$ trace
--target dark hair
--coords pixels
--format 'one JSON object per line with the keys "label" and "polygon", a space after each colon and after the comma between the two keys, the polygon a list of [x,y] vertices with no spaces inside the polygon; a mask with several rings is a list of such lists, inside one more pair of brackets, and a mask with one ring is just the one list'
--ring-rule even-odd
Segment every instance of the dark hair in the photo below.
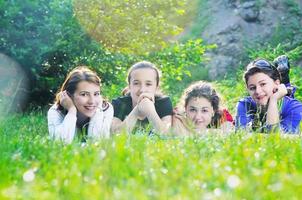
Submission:
{"label": "dark hair", "polygon": [[244,79],[246,84],[248,83],[248,79],[252,76],[257,73],[263,73],[265,74],[275,81],[277,80],[281,80],[281,77],[279,72],[276,67],[266,60],[261,58],[260,58],[253,61],[247,65],[246,70],[244,74]]}
{"label": "dark hair", "polygon": [[[153,69],[156,73],[156,85],[159,86],[160,74],[160,72],[158,68],[153,63],[146,61],[141,61],[132,65],[128,71],[127,80],[128,85],[131,85],[130,84],[131,76],[132,72],[138,69]],[[125,95],[129,93],[129,89],[128,86],[127,87],[123,89],[122,94]],[[161,94],[160,92],[159,96]]]}
{"label": "dark hair", "polygon": [[80,82],[85,81],[96,84],[96,85],[101,86],[101,80],[96,73],[91,70],[86,66],[79,66],[75,68],[67,75],[67,76],[59,91],[57,92],[55,102],[58,106],[59,111],[60,110],[64,110],[64,108],[60,105],[59,101],[60,101],[59,97],[59,93],[65,90],[67,91],[68,95],[73,95],[74,93],[77,88],[77,86]]}
{"label": "dark hair", "polygon": [[213,108],[214,112],[214,116],[212,118],[211,124],[208,126],[212,126],[216,128],[220,126],[222,118],[222,114],[220,110],[220,98],[216,91],[211,84],[206,82],[200,81],[197,82],[192,84],[187,88],[185,90],[181,98],[181,102],[182,106],[179,106],[185,108],[188,104],[191,99],[196,98],[204,98],[208,100],[211,104]]}

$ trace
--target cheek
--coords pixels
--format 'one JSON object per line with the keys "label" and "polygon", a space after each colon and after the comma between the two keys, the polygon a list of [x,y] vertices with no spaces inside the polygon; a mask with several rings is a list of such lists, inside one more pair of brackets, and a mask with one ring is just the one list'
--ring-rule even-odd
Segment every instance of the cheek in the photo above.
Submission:
{"label": "cheek", "polygon": [[78,96],[73,99],[75,100],[73,100],[75,105],[77,106],[81,106],[83,103],[84,105],[85,99],[84,97],[80,97]]}

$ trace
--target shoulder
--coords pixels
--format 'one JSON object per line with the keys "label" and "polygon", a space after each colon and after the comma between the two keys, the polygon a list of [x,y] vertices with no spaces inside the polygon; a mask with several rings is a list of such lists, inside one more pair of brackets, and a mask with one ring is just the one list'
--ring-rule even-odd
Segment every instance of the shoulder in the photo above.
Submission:
{"label": "shoulder", "polygon": [[58,121],[59,119],[59,121],[63,120],[66,115],[67,114],[62,113],[62,111],[58,110],[58,106],[55,104],[51,106],[47,113],[47,116],[48,122]]}
{"label": "shoulder", "polygon": [[131,104],[132,102],[132,100],[130,96],[128,95],[124,96],[118,97],[112,100],[112,105],[115,106],[123,104]]}
{"label": "shoulder", "polygon": [[256,108],[256,102],[251,98],[253,97],[247,96],[249,97],[245,97],[239,100],[237,104],[237,108],[240,109],[238,108],[243,108],[243,107],[247,109],[252,109]]}
{"label": "shoulder", "polygon": [[63,113],[59,110],[58,109],[58,105],[55,104],[51,106],[48,111],[48,115],[58,114],[63,115]]}
{"label": "shoulder", "polygon": [[302,112],[302,103],[299,101],[290,97],[286,96],[283,99],[282,111],[285,112],[290,112],[288,111],[295,112]]}
{"label": "shoulder", "polygon": [[252,97],[248,96],[243,98],[242,98],[237,102],[240,103],[247,103],[256,104],[254,100],[253,101]]}
{"label": "shoulder", "polygon": [[165,96],[156,96],[155,99],[155,103],[167,103],[171,102],[172,103],[171,99],[169,98],[171,97]]}

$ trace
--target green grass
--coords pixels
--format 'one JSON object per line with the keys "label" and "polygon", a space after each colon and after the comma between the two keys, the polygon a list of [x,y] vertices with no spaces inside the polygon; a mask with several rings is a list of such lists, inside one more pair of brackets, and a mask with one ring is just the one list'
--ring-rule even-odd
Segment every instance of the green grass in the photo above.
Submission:
{"label": "green grass", "polygon": [[[25,115],[17,115],[1,121],[0,129],[0,199],[208,199],[299,199],[302,195],[302,142],[301,137],[285,137],[278,134],[249,134],[239,133],[222,136],[213,134],[192,138],[183,138],[136,135],[128,136],[124,134],[96,142],[90,142],[85,145],[75,142],[69,145],[64,145],[59,142],[54,142],[48,138],[46,120],[45,116],[40,113]],[[34,175],[34,180],[26,182],[26,174]]]}

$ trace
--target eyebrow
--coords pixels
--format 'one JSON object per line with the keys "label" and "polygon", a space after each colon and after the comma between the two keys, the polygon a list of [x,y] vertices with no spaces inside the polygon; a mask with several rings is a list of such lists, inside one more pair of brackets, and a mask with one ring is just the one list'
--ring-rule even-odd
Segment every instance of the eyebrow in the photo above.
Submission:
{"label": "eyebrow", "polygon": [[[207,106],[203,106],[203,107],[200,108],[202,109],[207,108],[211,108]],[[189,107],[192,108],[196,108],[198,107],[192,106]]]}
{"label": "eyebrow", "polygon": [[[261,80],[256,83],[266,82],[265,81],[267,80]],[[255,84],[249,84],[248,87],[251,86],[255,86]]]}
{"label": "eyebrow", "polygon": [[[82,90],[83,91],[79,91],[79,93],[85,92],[86,93],[90,93],[90,91]],[[98,90],[96,91],[92,91],[92,93],[100,92],[102,90]]]}

